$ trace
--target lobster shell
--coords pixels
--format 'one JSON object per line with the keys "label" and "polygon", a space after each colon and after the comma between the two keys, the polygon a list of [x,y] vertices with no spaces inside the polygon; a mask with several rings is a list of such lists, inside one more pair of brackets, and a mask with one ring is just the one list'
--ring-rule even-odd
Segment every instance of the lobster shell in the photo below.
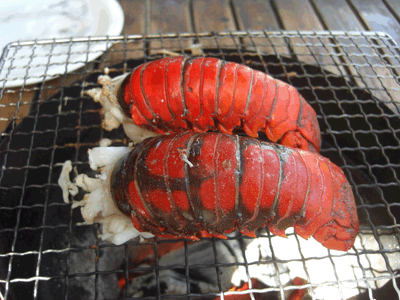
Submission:
{"label": "lobster shell", "polygon": [[239,129],[252,137],[258,137],[258,132],[264,132],[270,141],[279,142],[284,145],[311,151],[319,152],[321,141],[320,130],[315,112],[294,87],[261,72],[240,64],[207,57],[193,58],[174,57],[156,60],[139,66],[123,82],[121,88],[122,93],[118,94],[118,101],[126,115],[130,116],[135,124],[159,134],[173,133],[191,130],[198,132],[205,132],[209,130],[217,130],[224,133],[231,133],[235,129]]}
{"label": "lobster shell", "polygon": [[117,164],[111,178],[111,191],[114,200],[121,211],[132,219],[133,225],[140,231],[168,238],[182,237],[192,239],[211,236],[223,238],[225,234],[238,229],[244,234],[255,237],[254,230],[267,225],[271,232],[280,236],[285,236],[285,228],[294,227],[297,234],[306,239],[312,236],[327,248],[346,251],[352,247],[359,228],[359,222],[352,190],[341,169],[319,154],[260,141],[254,138],[218,133],[181,133],[176,135],[162,136],[148,139],[141,143]]}

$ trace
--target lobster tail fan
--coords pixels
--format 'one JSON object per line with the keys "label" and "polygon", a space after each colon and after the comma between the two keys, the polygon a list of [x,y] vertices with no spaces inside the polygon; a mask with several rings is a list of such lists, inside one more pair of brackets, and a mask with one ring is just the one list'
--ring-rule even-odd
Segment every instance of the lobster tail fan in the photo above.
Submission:
{"label": "lobster tail fan", "polygon": [[356,208],[353,194],[350,186],[340,168],[332,164],[332,168],[331,171],[336,189],[335,201],[333,206],[332,221],[326,224],[317,230],[313,236],[320,243],[327,248],[344,251],[348,251],[353,245],[356,237],[359,231],[359,221]]}
{"label": "lobster tail fan", "polygon": [[[317,119],[316,113],[308,103],[301,97],[301,101],[303,102],[303,109],[302,113],[301,118],[298,122],[298,132],[310,143],[311,143],[316,150],[316,154],[320,152],[321,143],[321,139],[320,128]],[[304,149],[307,150],[312,151],[312,149]]]}

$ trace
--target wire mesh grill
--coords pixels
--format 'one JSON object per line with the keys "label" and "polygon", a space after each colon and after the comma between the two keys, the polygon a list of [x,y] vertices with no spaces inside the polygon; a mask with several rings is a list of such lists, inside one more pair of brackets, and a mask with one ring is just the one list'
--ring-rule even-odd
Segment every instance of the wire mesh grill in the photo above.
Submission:
{"label": "wire mesh grill", "polygon": [[[399,48],[387,34],[373,32],[240,32],[165,34],[146,36],[101,37],[12,43],[7,46],[0,62],[0,127],[2,132],[0,146],[0,299],[182,299],[203,299],[226,298],[230,295],[247,294],[249,299],[291,299],[303,292],[302,299],[361,299],[400,298],[398,272],[400,268],[399,213],[400,130],[399,107]],[[266,228],[258,230],[256,239],[234,233],[227,240],[207,239],[194,243],[184,240],[152,240],[141,243],[134,241],[118,246],[101,241],[98,234],[100,226],[85,224],[78,210],[63,202],[61,190],[57,182],[64,161],[71,160],[79,173],[90,173],[87,150],[98,145],[103,137],[112,140],[112,145],[127,145],[128,141],[122,130],[104,131],[101,127],[100,106],[82,92],[97,85],[96,80],[100,74],[108,73],[112,77],[130,71],[140,63],[175,54],[190,54],[205,55],[242,63],[265,72],[296,87],[317,112],[323,140],[321,153],[343,169],[354,191],[362,230],[353,248],[348,253],[324,249],[311,240],[305,241],[289,230],[287,239],[273,236]],[[228,289],[245,284],[249,285],[247,289]]]}

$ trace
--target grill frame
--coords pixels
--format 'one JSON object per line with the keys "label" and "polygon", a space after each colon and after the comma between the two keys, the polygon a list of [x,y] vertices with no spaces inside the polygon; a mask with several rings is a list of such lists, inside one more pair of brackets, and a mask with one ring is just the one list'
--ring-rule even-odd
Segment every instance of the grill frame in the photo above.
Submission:
{"label": "grill frame", "polygon": [[[76,131],[75,150],[66,150],[67,155],[75,159],[74,164],[80,168],[87,167],[87,161],[83,160],[82,148],[98,146],[98,139],[80,144],[92,130],[100,130],[99,136],[113,138],[113,145],[128,143],[122,136],[102,131],[97,118],[100,109],[85,108],[85,102],[90,98],[79,95],[69,101],[79,101],[77,121],[66,128],[62,126],[67,118],[75,114],[70,112],[62,113],[67,101],[64,95],[70,95],[69,88],[81,91],[97,85],[92,83],[94,78],[106,71],[112,74],[131,71],[127,62],[130,53],[139,53],[144,59],[165,56],[177,50],[185,54],[189,48],[196,54],[197,44],[205,41],[214,46],[216,56],[229,59],[232,50],[244,62],[249,53],[258,59],[259,66],[268,69],[275,64],[264,60],[262,55],[269,54],[276,56],[284,71],[281,77],[291,84],[296,76],[285,70],[291,66],[284,59],[288,56],[280,52],[280,48],[285,48],[290,57],[305,74],[304,78],[308,83],[315,98],[320,99],[319,87],[313,84],[304,58],[315,61],[315,65],[322,70],[322,77],[345,78],[348,91],[358,100],[358,90],[365,90],[373,95],[371,103],[380,108],[376,95],[387,94],[388,98],[382,102],[396,111],[393,116],[383,109],[376,115],[364,112],[364,102],[356,102],[360,108],[360,116],[370,125],[371,118],[381,119],[387,123],[397,145],[385,145],[379,140],[382,133],[370,127],[370,131],[377,142],[378,147],[387,163],[382,166],[371,164],[368,152],[372,148],[359,143],[354,147],[342,147],[334,137],[332,147],[325,147],[321,154],[338,152],[342,160],[342,167],[358,197],[364,199],[358,190],[364,187],[355,182],[351,174],[352,166],[347,164],[342,152],[361,154],[364,166],[373,177],[374,185],[383,197],[378,205],[362,202],[357,207],[359,212],[364,210],[379,247],[379,251],[372,251],[382,256],[386,264],[388,275],[373,277],[372,282],[382,278],[390,280],[398,298],[400,293],[396,280],[400,276],[392,269],[388,256],[400,250],[386,249],[380,240],[381,234],[378,230],[392,230],[398,233],[398,225],[392,212],[398,204],[387,201],[388,197],[384,190],[387,186],[400,187],[398,177],[399,167],[385,151],[400,149],[399,130],[391,126],[392,119],[397,121],[400,108],[393,98],[399,91],[400,49],[388,34],[376,32],[282,31],[277,32],[257,31],[237,31],[233,32],[182,33],[45,40],[12,43],[7,45],[0,60],[0,75],[6,71],[6,78],[12,73],[12,68],[7,67],[7,61],[13,61],[19,49],[33,49],[24,79],[28,79],[35,56],[35,50],[43,46],[51,46],[45,67],[45,73],[37,75],[43,77],[42,84],[7,90],[5,80],[1,80],[0,105],[8,94],[16,93],[19,99],[14,105],[3,104],[15,108],[14,117],[0,119],[11,122],[1,137],[0,145],[3,153],[0,180],[0,189],[6,192],[16,189],[22,189],[17,205],[8,203],[0,205],[0,213],[17,211],[16,225],[0,229],[3,238],[12,233],[11,249],[0,253],[0,259],[6,260],[6,275],[0,274],[0,291],[5,299],[13,299],[13,283],[31,285],[33,299],[41,298],[39,286],[41,282],[61,278],[65,281],[65,300],[69,297],[69,282],[77,278],[94,277],[94,299],[102,299],[98,291],[100,277],[111,274],[124,273],[126,282],[133,271],[151,271],[155,273],[157,291],[155,298],[163,298],[160,283],[160,271],[170,268],[161,266],[158,257],[158,247],[169,241],[157,241],[151,244],[154,248],[154,266],[147,268],[137,267],[129,268],[128,245],[138,246],[134,241],[125,245],[124,270],[101,271],[97,258],[94,263],[94,271],[69,274],[71,253],[76,252],[92,251],[95,257],[101,257],[102,249],[116,247],[102,244],[97,237],[93,245],[81,247],[74,245],[70,235],[66,247],[57,250],[47,249],[44,243],[46,232],[64,227],[72,234],[75,227],[86,226],[77,224],[78,214],[74,211],[66,209],[68,222],[61,226],[48,224],[53,207],[67,208],[71,206],[60,202],[52,205],[49,201],[58,188],[56,179],[62,167],[57,149],[69,149],[67,141],[61,141],[69,127]],[[218,263],[217,239],[211,239],[215,262],[210,268],[215,268],[219,293],[190,293],[189,275],[190,271],[188,242],[184,240],[185,270],[187,293],[170,298],[194,298],[209,296],[249,293],[254,298],[256,294],[275,292],[285,299],[290,291],[300,288],[294,285],[283,285],[277,275],[278,286],[258,289],[241,292],[227,292],[222,289],[220,270],[232,264]],[[69,75],[65,71],[58,80],[45,82],[48,77],[47,72],[51,65],[52,52],[58,45],[67,45],[68,49],[65,64],[67,72],[68,64],[82,63],[82,67],[71,73],[82,79],[71,84],[67,83]],[[124,48],[111,48],[93,63],[88,62],[89,52],[85,52],[86,60],[69,62],[74,45],[86,44],[89,50],[92,43],[105,43],[107,48],[112,43],[117,43]],[[51,276],[42,276],[43,257],[50,253],[67,253],[65,275]],[[27,257],[36,254],[34,276],[14,278],[13,273],[17,267],[16,262],[18,257]],[[59,114],[44,116],[50,119],[55,116],[55,131],[40,129],[41,108],[50,101],[59,109]],[[21,233],[26,230],[40,232],[39,244],[35,250],[17,251]],[[331,115],[319,115],[319,122],[329,124],[323,133],[323,137],[348,134],[358,141],[357,136],[364,134],[362,130],[353,130],[350,117],[348,122],[350,131],[344,133],[329,127]],[[29,147],[19,148],[13,144],[18,143],[19,127],[23,120],[33,122]],[[368,209],[381,208],[387,210],[394,224],[375,226]],[[43,212],[38,214],[42,222],[40,226],[20,226],[26,210],[39,210],[42,206]],[[24,180],[21,185],[2,186],[9,170],[22,171]],[[27,204],[26,193],[35,188],[44,189],[44,203]],[[380,182],[372,169],[386,167],[392,171],[394,180],[390,182]],[[28,179],[35,176],[34,171],[43,168],[48,169],[46,184],[27,184]],[[364,274],[363,282],[367,285],[368,298],[372,299],[372,288],[360,261],[362,256],[372,250],[344,255],[355,255]],[[348,281],[340,279],[333,260],[340,255],[327,251],[327,258],[331,261],[337,282],[326,283],[340,287]],[[28,152],[27,159],[14,165],[6,159],[11,152]],[[41,150],[50,155],[50,162],[45,165],[35,165],[34,158]],[[276,257],[273,246],[271,246],[271,260],[264,263],[273,265],[279,275],[278,263],[286,262]],[[54,132],[53,145],[43,147],[37,139]],[[23,118],[18,117],[18,111],[23,104],[31,106],[31,115]],[[243,255],[243,262],[234,264],[245,266],[248,281],[251,276],[246,255]],[[273,237],[267,232],[257,232],[258,239],[266,239],[272,244]],[[293,235],[297,241],[303,264],[318,257],[303,257],[298,236]],[[340,107],[347,104],[333,93],[333,101]],[[29,101],[23,100],[26,92],[35,92],[35,97]],[[320,286],[308,280],[301,288],[312,288]],[[322,101],[309,101],[324,111],[320,106],[326,104]],[[324,72],[326,68],[338,69],[338,74]],[[95,120],[95,125],[88,124],[84,114],[92,116],[88,120]],[[56,93],[56,97],[43,98],[46,92]],[[381,86],[370,86],[370,79],[380,82]],[[377,69],[385,69],[390,76],[382,76]],[[228,239],[235,240],[249,239],[240,235]],[[129,45],[142,44],[138,49],[129,49]],[[395,88],[387,87],[387,81],[393,81]],[[129,298],[126,288],[121,298]],[[99,229],[97,225],[92,225],[93,234]],[[369,47],[376,53],[363,53]],[[342,109],[343,113],[336,118],[348,118]],[[357,63],[359,58],[365,59],[365,64]],[[371,73],[363,74],[364,68],[369,69]],[[265,49],[271,49],[272,53],[263,53]],[[357,43],[359,39],[369,44]],[[117,62],[119,68],[112,68]],[[338,88],[333,85],[329,85],[334,90]],[[357,87],[354,82],[362,85]],[[382,65],[373,62],[380,61]],[[209,267],[200,265],[194,267]]]}

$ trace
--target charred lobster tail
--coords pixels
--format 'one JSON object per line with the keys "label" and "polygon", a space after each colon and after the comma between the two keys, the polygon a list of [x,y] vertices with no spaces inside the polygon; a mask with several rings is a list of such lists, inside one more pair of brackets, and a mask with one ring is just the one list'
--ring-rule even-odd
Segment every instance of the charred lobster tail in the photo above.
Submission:
{"label": "charred lobster tail", "polygon": [[[114,202],[122,213],[131,218],[131,214],[135,212],[135,208],[130,205],[132,205],[130,192],[133,188],[129,185],[136,184],[138,179],[135,176],[136,161],[138,157],[141,153],[143,149],[150,140],[149,138],[143,142],[139,144],[127,155],[118,161],[114,168],[111,176],[110,185],[110,189],[112,197]],[[138,208],[143,207],[140,195],[135,195],[138,199],[136,204]]]}
{"label": "charred lobster tail", "polygon": [[125,177],[124,175],[128,169],[125,165],[126,157],[125,157],[116,164],[111,176],[110,185],[110,189],[112,197],[119,210],[124,214],[129,217],[130,217],[132,211],[125,191],[124,179]]}
{"label": "charred lobster tail", "polygon": [[111,187],[114,199],[121,211],[130,217],[137,230],[171,238],[183,237],[193,239],[200,237],[215,237],[224,238],[226,233],[238,229],[244,234],[254,237],[254,230],[268,225],[272,233],[285,237],[285,229],[292,226],[303,239],[313,236],[321,243],[328,248],[345,251],[351,248],[358,232],[358,220],[352,191],[341,169],[322,156],[313,153],[264,142],[253,138],[214,133],[182,133],[177,135],[164,136],[148,139],[139,145],[117,165],[112,176]]}
{"label": "charred lobster tail", "polygon": [[119,105],[126,116],[129,117],[131,116],[131,105],[125,101],[124,101],[126,86],[129,85],[130,80],[131,76],[129,73],[128,75],[126,75],[122,82],[120,86],[117,90],[117,98],[116,96]]}

